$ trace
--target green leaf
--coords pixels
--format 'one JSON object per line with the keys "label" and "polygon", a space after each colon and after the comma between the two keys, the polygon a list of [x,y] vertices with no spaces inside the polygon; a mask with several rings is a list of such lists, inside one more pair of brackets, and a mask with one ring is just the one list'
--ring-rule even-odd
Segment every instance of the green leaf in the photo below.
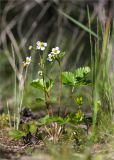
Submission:
{"label": "green leaf", "polygon": [[64,124],[68,122],[67,119],[61,118],[63,117],[55,116],[51,116],[47,115],[39,120],[41,126],[42,125],[46,125],[51,123],[56,122],[62,125],[63,124]]}
{"label": "green leaf", "polygon": [[54,83],[52,80],[48,80],[50,81],[45,82],[45,84],[47,92],[49,92],[52,87],[53,87]]}
{"label": "green leaf", "polygon": [[26,136],[26,133],[22,131],[13,129],[13,130],[10,131],[9,134],[12,138],[18,140],[22,138],[24,136]]}
{"label": "green leaf", "polygon": [[87,79],[87,76],[90,71],[91,71],[89,67],[81,67],[77,69],[73,72],[62,72],[62,83],[66,85],[70,85],[76,87],[76,86],[80,86],[87,85],[91,83],[91,81]]}
{"label": "green leaf", "polygon": [[66,52],[61,52],[60,55],[62,57],[64,57],[65,53]]}
{"label": "green leaf", "polygon": [[84,97],[80,96],[75,98],[74,99],[76,103],[76,104],[81,105],[83,104],[83,98]]}
{"label": "green leaf", "polygon": [[75,85],[75,87],[78,86],[86,86],[91,84],[91,81],[89,80],[83,79],[79,80],[79,78]]}
{"label": "green leaf", "polygon": [[45,102],[45,99],[40,97],[35,99],[37,100],[36,101],[40,103]]}
{"label": "green leaf", "polygon": [[62,83],[66,85],[75,85],[75,78],[73,73],[71,72],[62,72]]}
{"label": "green leaf", "polygon": [[79,124],[83,121],[84,117],[84,116],[83,112],[79,110],[77,113],[73,113],[69,114],[67,118],[69,122],[77,124]]}
{"label": "green leaf", "polygon": [[84,30],[95,37],[98,38],[98,35],[90,29],[75,19],[65,13],[60,10],[59,11],[60,13],[72,22],[76,25]]}
{"label": "green leaf", "polygon": [[60,61],[61,62],[65,54],[65,52],[61,52],[58,56],[58,61]]}
{"label": "green leaf", "polygon": [[89,67],[82,67],[78,68],[74,73],[75,79],[75,86],[80,86],[87,85],[91,83],[91,81],[87,79],[87,76],[90,72],[91,71]]}
{"label": "green leaf", "polygon": [[29,132],[33,134],[36,133],[37,129],[37,124],[33,123],[35,122],[30,122],[32,123],[29,123]]}
{"label": "green leaf", "polygon": [[43,82],[43,79],[35,79],[37,80],[33,80],[31,83],[31,84],[33,87],[38,89],[44,91],[44,90],[48,92],[52,87],[53,87],[54,83],[52,80],[46,81]]}
{"label": "green leaf", "polygon": [[38,89],[44,91],[45,85],[44,87],[43,80],[44,79],[35,79],[37,80],[33,80],[31,83],[31,84],[33,87]]}
{"label": "green leaf", "polygon": [[74,73],[76,78],[78,77],[83,78],[91,71],[89,67],[88,66],[86,67],[81,67],[77,69]]}
{"label": "green leaf", "polygon": [[45,125],[46,124],[48,119],[49,119],[49,115],[44,116],[46,117],[40,118],[39,123],[41,125]]}

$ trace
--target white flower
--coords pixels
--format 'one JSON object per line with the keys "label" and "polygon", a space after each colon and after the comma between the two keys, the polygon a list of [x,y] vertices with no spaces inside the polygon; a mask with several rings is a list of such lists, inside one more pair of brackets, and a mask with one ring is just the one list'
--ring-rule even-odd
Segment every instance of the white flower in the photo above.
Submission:
{"label": "white flower", "polygon": [[31,55],[30,57],[26,57],[26,61],[23,62],[23,66],[25,67],[29,65],[31,62]]}
{"label": "white flower", "polygon": [[50,54],[52,53],[48,54],[48,56],[47,60],[51,62],[53,59],[54,58],[52,54]]}
{"label": "white flower", "polygon": [[25,62],[28,66],[30,64],[31,60],[31,55],[30,57],[26,57],[26,62]]}
{"label": "white flower", "polygon": [[43,42],[37,41],[36,45],[37,44],[36,48],[39,50],[43,50],[41,51],[45,50],[46,46],[47,48],[47,43]]}
{"label": "white flower", "polygon": [[60,51],[59,47],[54,47],[56,48],[52,48],[52,50],[50,54],[48,54],[48,56],[47,60],[50,61],[56,60],[60,58],[59,53],[60,55]]}
{"label": "white flower", "polygon": [[55,47],[57,48],[52,48],[52,50],[51,54],[53,54],[55,56],[59,54],[60,52],[60,51],[59,47]]}

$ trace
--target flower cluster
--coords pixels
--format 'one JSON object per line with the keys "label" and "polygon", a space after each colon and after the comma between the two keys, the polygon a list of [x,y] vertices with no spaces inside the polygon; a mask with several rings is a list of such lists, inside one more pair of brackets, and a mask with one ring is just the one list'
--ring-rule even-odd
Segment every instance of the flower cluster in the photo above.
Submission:
{"label": "flower cluster", "polygon": [[[52,60],[57,60],[58,61],[64,56],[64,52],[61,52],[59,48],[60,47],[55,47],[54,49],[53,47],[51,51],[48,55],[47,60],[50,62],[54,61]],[[47,43],[45,42],[37,41],[36,43],[35,50],[39,50],[44,51],[46,48],[47,47]],[[26,65],[28,65],[29,61],[29,58],[31,57],[27,57],[25,64]],[[33,46],[29,46],[29,50],[31,50],[35,48]]]}
{"label": "flower cluster", "polygon": [[43,49],[44,51],[47,46],[47,43],[43,42],[37,41],[36,46],[37,44],[36,49],[41,50],[43,51]]}
{"label": "flower cluster", "polygon": [[26,61],[23,62],[25,68],[27,66],[31,63],[31,55],[30,57],[26,57]]}
{"label": "flower cluster", "polygon": [[54,49],[53,47],[51,53],[48,54],[48,56],[47,60],[51,62],[52,61],[57,58],[58,58],[59,54],[60,54],[60,50],[59,47],[55,47]]}

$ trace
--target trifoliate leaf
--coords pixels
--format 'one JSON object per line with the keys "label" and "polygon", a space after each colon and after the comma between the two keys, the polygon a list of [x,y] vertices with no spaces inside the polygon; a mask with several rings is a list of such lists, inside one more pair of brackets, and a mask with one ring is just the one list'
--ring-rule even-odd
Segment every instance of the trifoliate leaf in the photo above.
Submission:
{"label": "trifoliate leaf", "polygon": [[66,85],[73,85],[71,86],[75,85],[75,78],[73,73],[71,72],[62,72],[62,83]]}
{"label": "trifoliate leaf", "polygon": [[75,76],[75,78],[79,78],[77,77],[83,78],[91,71],[89,67],[81,67],[79,68],[74,72]]}

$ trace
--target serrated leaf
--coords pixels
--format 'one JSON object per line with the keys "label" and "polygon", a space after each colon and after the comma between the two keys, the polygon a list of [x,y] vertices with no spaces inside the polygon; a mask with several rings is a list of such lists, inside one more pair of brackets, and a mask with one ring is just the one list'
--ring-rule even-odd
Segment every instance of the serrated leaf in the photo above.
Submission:
{"label": "serrated leaf", "polygon": [[91,71],[89,67],[82,67],[78,68],[74,73],[75,77],[75,86],[80,86],[87,85],[91,83],[91,81],[87,79],[87,76],[90,72]]}
{"label": "serrated leaf", "polygon": [[62,83],[66,85],[75,85],[75,78],[73,73],[71,72],[62,72]]}
{"label": "serrated leaf", "polygon": [[35,79],[37,80],[33,80],[31,83],[32,86],[40,90],[44,91],[44,87],[45,88],[43,83],[43,79]]}
{"label": "serrated leaf", "polygon": [[74,71],[75,78],[79,78],[77,77],[83,78],[91,71],[89,67],[81,67],[77,69],[76,69],[75,73]]}
{"label": "serrated leaf", "polygon": [[18,139],[20,139],[24,136],[26,136],[26,133],[22,131],[13,129],[13,131],[12,129],[9,133],[9,137],[10,136],[14,139],[20,140]]}

